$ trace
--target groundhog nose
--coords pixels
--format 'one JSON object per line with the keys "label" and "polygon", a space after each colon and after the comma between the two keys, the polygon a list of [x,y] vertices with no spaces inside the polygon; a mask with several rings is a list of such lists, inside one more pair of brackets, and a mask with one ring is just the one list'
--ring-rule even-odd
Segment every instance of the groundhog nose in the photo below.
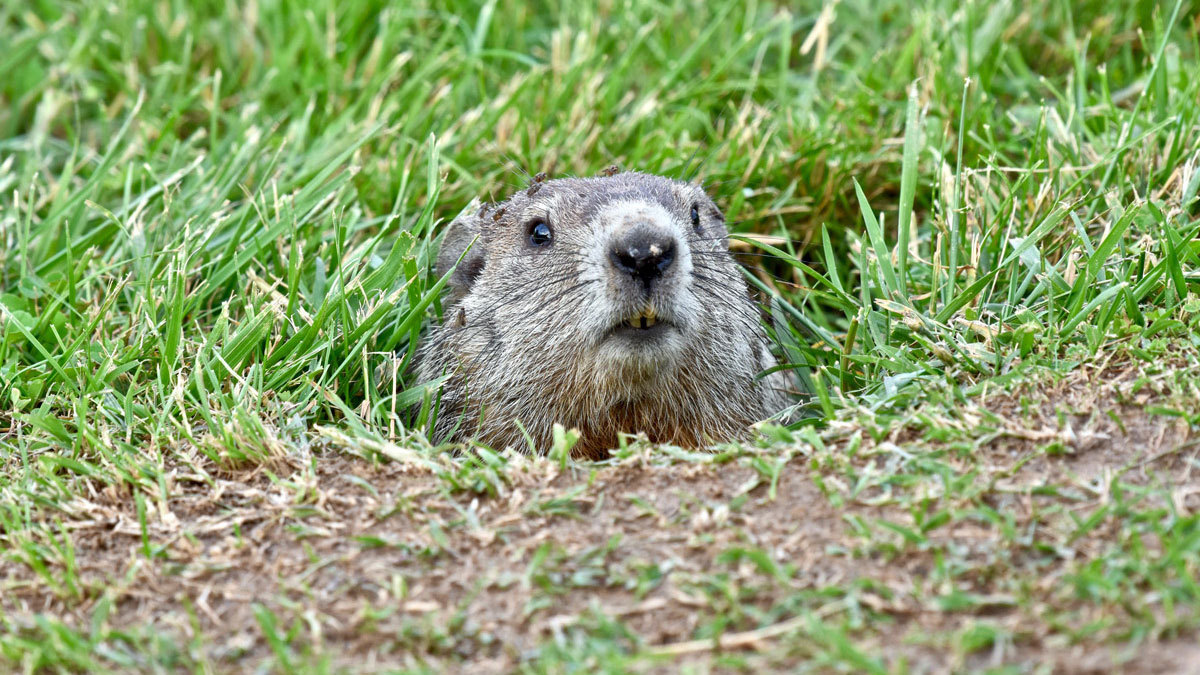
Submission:
{"label": "groundhog nose", "polygon": [[638,225],[618,236],[609,252],[610,261],[616,269],[640,279],[647,288],[669,268],[675,260],[676,246],[675,239],[670,233],[648,226]]}

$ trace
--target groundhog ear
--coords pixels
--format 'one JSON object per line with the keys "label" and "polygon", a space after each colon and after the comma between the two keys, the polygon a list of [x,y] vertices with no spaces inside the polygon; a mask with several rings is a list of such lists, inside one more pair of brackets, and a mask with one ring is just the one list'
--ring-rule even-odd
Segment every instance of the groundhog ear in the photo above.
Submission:
{"label": "groundhog ear", "polygon": [[436,272],[439,277],[454,269],[447,281],[447,287],[443,294],[443,307],[450,307],[467,294],[484,267],[486,251],[484,239],[481,235],[481,224],[477,209],[472,206],[462,213],[449,225],[441,243],[437,260]]}

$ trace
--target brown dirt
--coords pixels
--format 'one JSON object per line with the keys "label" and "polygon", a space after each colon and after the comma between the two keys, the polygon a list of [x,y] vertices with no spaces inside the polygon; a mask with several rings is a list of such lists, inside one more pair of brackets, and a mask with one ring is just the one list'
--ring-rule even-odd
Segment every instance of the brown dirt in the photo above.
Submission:
{"label": "brown dirt", "polygon": [[[823,589],[855,589],[852,605],[876,618],[853,630],[859,648],[917,672],[952,672],[1007,664],[1063,672],[1196,672],[1200,651],[1195,633],[1152,635],[1136,646],[1103,637],[1073,645],[1046,627],[1045,604],[1074,613],[1081,623],[1102,610],[1061,591],[1064,578],[1079,561],[1099,555],[1119,523],[1105,523],[1080,541],[1068,542],[1069,513],[1085,513],[1102,501],[1113,477],[1132,484],[1168,484],[1181,514],[1200,509],[1195,432],[1179,419],[1145,413],[1145,403],[1119,387],[1095,388],[1083,371],[1051,388],[984,396],[958,416],[964,429],[974,422],[992,431],[965,433],[970,449],[923,440],[908,426],[875,443],[845,424],[825,451],[799,445],[779,476],[774,497],[750,455],[724,464],[667,461],[649,449],[615,465],[572,464],[563,472],[549,460],[524,461],[495,496],[444,491],[445,479],[401,462],[375,463],[328,448],[285,477],[273,478],[264,470],[206,478],[184,460],[169,468],[166,500],[148,504],[149,543],[164,547],[165,557],[146,560],[136,511],[128,496],[111,489],[74,501],[68,513],[55,514],[72,533],[82,594],[56,594],[25,565],[0,558],[0,611],[23,622],[42,612],[85,627],[101,597],[115,602],[109,620],[116,627],[150,626],[185,640],[203,635],[198,652],[224,669],[251,669],[271,653],[254,613],[255,602],[273,610],[284,630],[296,625],[301,643],[359,671],[422,663],[477,672],[510,671],[548,640],[569,646],[579,630],[594,631],[602,616],[618,618],[633,635],[616,638],[625,647],[659,648],[674,655],[645,662],[646,668],[724,668],[709,644],[696,643],[719,617],[729,618],[722,645],[753,669],[788,669],[825,648],[804,622],[786,630],[803,609],[828,625],[843,626],[848,604]],[[1070,551],[1052,555],[1008,537],[983,518],[957,518],[929,532],[926,544],[912,544],[883,527],[861,535],[851,522],[913,524],[912,495],[939,499],[936,480],[909,487],[882,482],[855,493],[849,477],[882,474],[914,454],[941,450],[936,456],[982,488],[977,501],[1011,517],[1017,529],[1036,527]],[[983,600],[966,609],[941,609],[928,600],[939,558],[950,553],[969,567],[955,583]],[[951,658],[951,637],[981,622],[1006,628],[1013,640]],[[781,567],[779,574],[737,551],[759,550]],[[1047,601],[1015,602],[1019,579],[1035,580],[1027,594]],[[1059,495],[1036,494],[1042,486],[1059,486]],[[856,435],[862,441],[854,453],[845,452]]]}

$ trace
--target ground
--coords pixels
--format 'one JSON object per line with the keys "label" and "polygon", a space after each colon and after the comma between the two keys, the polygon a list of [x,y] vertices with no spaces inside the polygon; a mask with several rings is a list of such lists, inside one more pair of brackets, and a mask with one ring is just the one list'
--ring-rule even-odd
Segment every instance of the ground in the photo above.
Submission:
{"label": "ground", "polygon": [[[0,5],[0,671],[38,672],[622,672],[1151,673],[1200,671],[1200,19],[1191,2],[766,2],[389,2],[97,3],[47,0]],[[760,424],[750,439],[688,450],[629,437],[603,462],[570,457],[570,433],[539,454],[430,441],[426,387],[414,379],[413,355],[442,314],[433,259],[444,225],[473,200],[500,200],[536,175],[596,175],[612,165],[700,181],[724,211],[777,354],[796,378],[798,414],[790,425]]]}
{"label": "ground", "polygon": [[[337,434],[290,465],[228,472],[207,472],[202,457],[164,467],[168,499],[148,507],[144,529],[128,494],[105,489],[64,504],[54,526],[74,540],[77,567],[69,593],[45,583],[16,560],[0,566],[8,587],[0,606],[10,616],[51,615],[73,625],[87,625],[100,613],[115,630],[138,632],[179,663],[207,662],[216,669],[273,662],[285,669],[312,659],[367,672],[403,664],[439,670],[469,663],[471,672],[507,672],[524,665],[575,659],[594,666],[619,662],[644,668],[794,668],[803,663],[854,670],[941,672],[1002,666],[1070,672],[1187,672],[1199,658],[1193,597],[1172,607],[1172,586],[1194,584],[1200,481],[1196,383],[1148,377],[1132,363],[1077,368],[1050,386],[1019,385],[947,408],[918,408],[908,421],[880,430],[854,418],[831,423],[820,442],[733,448],[712,455],[676,454],[635,442],[610,462],[567,464],[515,455],[496,459],[500,472],[363,455],[341,448]],[[1125,585],[1149,591],[1131,606],[1110,587]],[[31,622],[23,629],[45,640],[45,628]],[[446,490],[448,474],[458,471],[457,489]],[[1186,520],[1183,533],[1164,521]],[[1121,638],[1098,648],[1097,637]]]}

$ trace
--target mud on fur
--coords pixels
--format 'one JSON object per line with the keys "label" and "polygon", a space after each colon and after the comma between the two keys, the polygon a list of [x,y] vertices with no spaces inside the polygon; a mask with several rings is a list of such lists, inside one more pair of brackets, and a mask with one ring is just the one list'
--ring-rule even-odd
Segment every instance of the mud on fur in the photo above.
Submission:
{"label": "mud on fur", "polygon": [[759,316],[736,261],[730,256],[723,214],[699,186],[649,174],[630,172],[589,178],[542,179],[495,208],[470,209],[448,226],[436,263],[439,276],[453,269],[443,300],[445,323],[435,328],[420,352],[418,375],[423,382],[446,377],[435,397],[437,404],[433,433],[436,441],[477,440],[493,448],[528,447],[521,425],[541,452],[550,447],[554,422],[583,432],[573,454],[602,458],[617,442],[618,432],[644,432],[651,440],[692,447],[746,436],[749,426],[789,406],[787,372],[759,375],[775,365]]}

